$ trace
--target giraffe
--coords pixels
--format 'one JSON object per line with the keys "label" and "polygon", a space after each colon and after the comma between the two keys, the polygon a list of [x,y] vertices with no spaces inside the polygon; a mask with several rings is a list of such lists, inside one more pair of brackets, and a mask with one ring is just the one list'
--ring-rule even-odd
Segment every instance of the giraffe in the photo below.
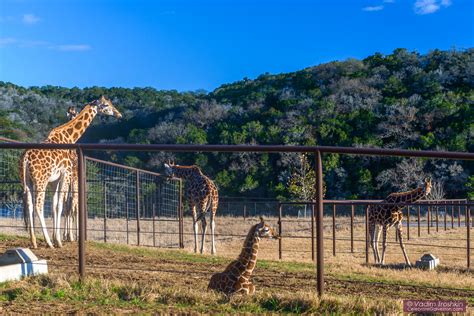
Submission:
{"label": "giraffe", "polygon": [[269,225],[265,223],[262,217],[260,217],[260,223],[252,226],[247,235],[241,252],[237,260],[230,263],[222,273],[213,274],[208,285],[208,290],[211,289],[222,292],[228,295],[239,293],[250,295],[255,292],[255,287],[252,283],[251,277],[256,264],[260,238],[272,238],[279,239],[280,237],[276,234],[274,229]]}
{"label": "giraffe", "polygon": [[[200,253],[204,253],[205,233],[206,235],[207,225],[205,215],[210,210],[210,215],[211,237],[212,245],[211,254],[216,254],[215,241],[215,216],[218,205],[218,192],[217,188],[211,179],[204,175],[198,166],[183,166],[175,165],[170,162],[169,164],[165,164],[165,174],[169,177],[177,177],[185,180],[185,196],[192,211],[194,234],[194,252],[197,253],[197,247],[198,221],[201,220],[201,231],[202,235]],[[198,213],[196,210],[198,207]]]}
{"label": "giraffe", "polygon": [[[29,230],[31,243],[33,248],[37,248],[36,238],[34,232],[33,221],[34,211],[38,215],[45,240],[50,248],[54,248],[47,231],[43,213],[44,209],[45,191],[50,183],[53,187],[53,240],[57,247],[62,247],[60,235],[60,221],[66,192],[72,177],[73,163],[70,154],[72,150],[49,150],[31,149],[24,152],[20,158],[20,178],[23,188],[25,208],[28,211],[27,226]],[[75,143],[82,135],[97,114],[99,113],[120,118],[121,116],[120,112],[112,105],[111,101],[102,96],[101,98],[86,105],[82,111],[72,120],[60,126],[53,129],[49,134],[45,142],[50,143]]]}
{"label": "giraffe", "polygon": [[[374,259],[376,263],[384,264],[386,245],[387,247],[386,237],[388,229],[393,226],[396,226],[399,242],[407,265],[412,266],[407,255],[403,241],[402,223],[403,215],[402,209],[404,208],[404,203],[413,203],[427,196],[431,190],[431,178],[425,178],[423,187],[419,187],[413,190],[405,192],[392,193],[385,198],[381,203],[390,203],[394,205],[372,205],[368,206],[369,224],[369,233],[371,245],[374,253]],[[379,256],[378,245],[381,229],[383,232],[383,242],[382,257]]]}

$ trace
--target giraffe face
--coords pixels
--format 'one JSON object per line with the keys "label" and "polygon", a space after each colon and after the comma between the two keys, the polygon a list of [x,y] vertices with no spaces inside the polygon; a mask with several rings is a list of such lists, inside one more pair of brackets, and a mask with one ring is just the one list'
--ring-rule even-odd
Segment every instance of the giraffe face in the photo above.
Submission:
{"label": "giraffe face", "polygon": [[432,186],[432,182],[431,178],[427,178],[424,180],[425,184],[424,188],[425,194],[425,196],[430,194]]}
{"label": "giraffe face", "polygon": [[103,96],[101,98],[93,102],[93,105],[96,106],[98,113],[101,113],[108,116],[113,116],[119,119],[123,116],[122,115],[113,105],[111,101]]}
{"label": "giraffe face", "polygon": [[67,111],[67,118],[70,120],[74,119],[77,115],[78,114],[75,107],[74,106],[70,106]]}
{"label": "giraffe face", "polygon": [[272,227],[268,224],[265,223],[262,217],[260,217],[261,222],[258,225],[256,230],[256,234],[261,238],[269,238],[278,239],[280,238],[273,227]]}
{"label": "giraffe face", "polygon": [[174,175],[174,165],[165,163],[164,165],[165,167],[165,174],[168,178],[172,178]]}

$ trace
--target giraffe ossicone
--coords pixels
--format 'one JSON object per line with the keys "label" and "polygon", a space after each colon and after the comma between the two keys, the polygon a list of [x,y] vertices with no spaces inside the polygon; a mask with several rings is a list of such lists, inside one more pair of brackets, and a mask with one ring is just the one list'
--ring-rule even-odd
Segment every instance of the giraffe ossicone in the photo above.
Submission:
{"label": "giraffe ossicone", "polygon": [[[387,245],[387,232],[390,227],[396,226],[398,239],[407,265],[412,266],[406,252],[403,240],[402,222],[403,218],[403,213],[402,211],[406,204],[413,203],[427,196],[431,191],[431,178],[425,178],[423,187],[419,187],[413,190],[404,192],[396,192],[389,195],[382,201],[380,205],[372,205],[368,206],[369,236],[371,245],[374,255],[374,263],[385,264],[385,253]],[[378,244],[381,232],[383,233],[382,254],[381,256],[379,255]]]}
{"label": "giraffe ossicone", "polygon": [[[37,244],[33,224],[33,218],[35,211],[39,218],[41,227],[45,240],[49,247],[54,248],[48,233],[44,217],[44,209],[45,195],[48,184],[53,186],[53,201],[52,205],[53,221],[53,241],[56,246],[61,247],[60,225],[65,197],[73,177],[77,177],[75,169],[74,155],[72,150],[47,150],[31,149],[24,152],[20,159],[19,166],[21,183],[23,187],[24,205],[27,228],[29,230],[32,247],[37,249]],[[68,122],[53,129],[49,134],[45,142],[52,143],[75,143],[83,134],[98,113],[121,118],[121,114],[113,105],[111,101],[103,97],[86,105],[76,117]]]}
{"label": "giraffe ossicone", "polygon": [[263,218],[260,216],[260,222],[251,227],[247,235],[240,254],[238,258],[229,264],[223,272],[213,274],[207,288],[221,292],[227,295],[237,294],[238,293],[248,295],[254,294],[255,288],[251,278],[256,265],[259,245],[260,240],[264,238],[272,238],[279,239],[280,237],[270,225],[264,222]]}
{"label": "giraffe ossicone", "polygon": [[218,191],[216,186],[210,178],[203,174],[199,167],[195,165],[189,166],[179,166],[170,162],[164,164],[165,170],[165,174],[169,177],[176,177],[185,180],[185,198],[187,201],[192,212],[193,219],[194,241],[194,252],[197,253],[198,242],[197,239],[199,221],[201,221],[201,235],[202,233],[200,253],[204,252],[205,237],[207,229],[206,214],[210,212],[211,240],[211,254],[216,254],[215,241],[215,217],[218,205]]}

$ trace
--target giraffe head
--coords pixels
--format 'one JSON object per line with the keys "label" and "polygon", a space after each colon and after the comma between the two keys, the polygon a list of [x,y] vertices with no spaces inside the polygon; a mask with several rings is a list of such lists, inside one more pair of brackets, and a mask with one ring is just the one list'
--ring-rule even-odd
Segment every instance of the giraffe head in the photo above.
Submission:
{"label": "giraffe head", "polygon": [[78,114],[75,107],[74,106],[70,106],[67,111],[67,118],[70,120],[74,119],[77,115]]}
{"label": "giraffe head", "polygon": [[255,234],[260,238],[270,238],[279,239],[280,237],[276,232],[274,228],[269,225],[270,224],[265,223],[263,217],[260,217],[260,223],[256,225],[256,227]]}
{"label": "giraffe head", "polygon": [[165,170],[165,174],[168,178],[172,178],[174,175],[174,166],[175,166],[174,162],[169,161],[169,162],[164,164]]}
{"label": "giraffe head", "polygon": [[98,113],[101,113],[108,116],[113,116],[119,119],[123,116],[122,115],[113,105],[111,101],[103,96],[101,96],[101,98],[96,100],[91,103],[91,105],[97,109]]}
{"label": "giraffe head", "polygon": [[429,195],[431,191],[432,185],[432,179],[429,177],[424,179],[424,192],[425,196]]}

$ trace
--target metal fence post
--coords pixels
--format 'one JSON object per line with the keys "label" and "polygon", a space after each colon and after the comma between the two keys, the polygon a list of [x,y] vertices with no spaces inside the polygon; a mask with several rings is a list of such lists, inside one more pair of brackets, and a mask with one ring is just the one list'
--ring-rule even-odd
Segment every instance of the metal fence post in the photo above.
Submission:
{"label": "metal fence post", "polygon": [[316,246],[317,250],[317,291],[320,297],[324,292],[324,254],[323,231],[323,178],[322,165],[321,154],[320,150],[315,152],[316,160],[316,234],[317,242]]}
{"label": "metal fence post", "polygon": [[418,237],[420,237],[421,233],[420,222],[421,210],[421,206],[418,206],[418,215],[417,213],[418,217]]}
{"label": "metal fence post", "polygon": [[350,219],[351,223],[350,227],[351,241],[351,253],[355,252],[354,251],[354,205],[351,205],[351,217]]}
{"label": "metal fence post", "polygon": [[129,204],[127,201],[126,206],[126,232],[127,246],[129,243]]}
{"label": "metal fence post", "polygon": [[368,216],[369,218],[368,209],[368,205],[365,210],[365,260],[367,265],[369,262],[369,223]]}
{"label": "metal fence post", "polygon": [[137,245],[140,245],[140,185],[139,172],[137,169],[136,174],[136,215],[137,235]]}
{"label": "metal fence post", "polygon": [[408,204],[407,209],[407,240],[410,240],[410,207]]}
{"label": "metal fence post", "polygon": [[85,275],[85,208],[86,198],[85,165],[84,156],[81,147],[78,147],[77,154],[78,152],[78,190],[79,226],[78,251],[79,271],[80,279],[84,281]]}
{"label": "metal fence post", "polygon": [[103,229],[104,242],[107,243],[107,202],[106,204],[107,190],[106,183],[104,180],[103,185],[103,208],[104,216],[103,220],[104,230]]}
{"label": "metal fence post", "polygon": [[454,226],[454,205],[451,205],[451,227],[453,230]]}
{"label": "metal fence post", "polygon": [[467,268],[470,268],[470,223],[469,225],[470,219],[470,207],[467,207],[466,210],[466,218],[467,238]]}
{"label": "metal fence post", "polygon": [[[461,227],[461,207],[459,204],[458,209],[458,227]],[[458,203],[461,204],[461,202]]]}
{"label": "metal fence post", "polygon": [[312,261],[316,260],[315,259],[315,228],[314,224],[315,214],[315,206],[313,203],[311,206],[311,247]]}
{"label": "metal fence post", "polygon": [[179,246],[180,248],[184,248],[184,217],[183,212],[182,193],[182,181],[180,178],[179,183],[179,190],[178,207],[179,227],[178,225],[179,233]]}
{"label": "metal fence post", "polygon": [[427,226],[428,234],[430,234],[431,218],[430,219],[431,215],[431,206],[428,206],[427,217]]}
{"label": "metal fence post", "polygon": [[154,202],[152,205],[152,214],[153,218],[152,222],[153,238],[153,247],[156,247],[156,243],[155,232],[156,232],[155,227],[156,208],[156,206]]}
{"label": "metal fence post", "polygon": [[279,237],[281,237],[278,239],[279,245],[278,243],[279,255],[279,259],[282,260],[282,206],[283,205],[279,204],[278,222],[279,233]]}
{"label": "metal fence post", "polygon": [[332,237],[333,251],[333,256],[336,256],[336,225],[335,221],[336,215],[336,204],[333,204],[332,221],[333,239]]}

